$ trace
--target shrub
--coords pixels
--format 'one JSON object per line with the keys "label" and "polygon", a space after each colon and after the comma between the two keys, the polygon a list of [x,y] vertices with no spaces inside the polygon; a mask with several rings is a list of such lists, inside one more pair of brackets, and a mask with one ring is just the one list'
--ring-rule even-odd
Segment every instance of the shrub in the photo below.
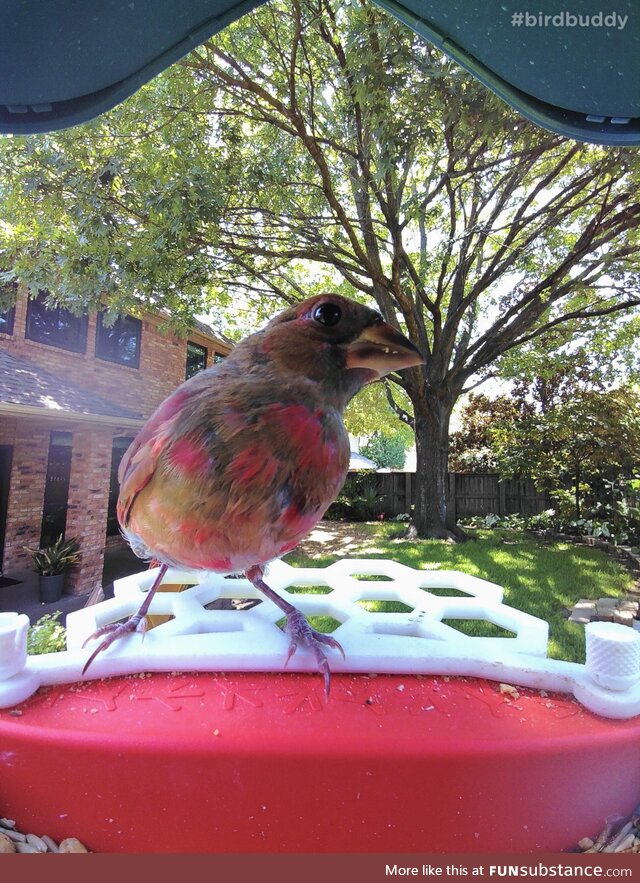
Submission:
{"label": "shrub", "polygon": [[364,456],[375,462],[379,468],[400,469],[404,468],[406,446],[405,442],[400,434],[390,435],[386,435],[380,432],[374,432],[368,443],[362,447],[361,452]]}
{"label": "shrub", "polygon": [[[589,518],[568,518],[551,510],[532,516],[525,516],[518,514],[503,516],[495,514],[476,516],[461,520],[463,526],[488,529],[510,529],[551,530],[565,534],[598,538],[617,544],[640,544],[640,519],[634,507],[621,508],[615,511],[608,506],[595,507]],[[595,512],[608,517],[592,517]]]}
{"label": "shrub", "polygon": [[75,538],[63,539],[62,533],[54,543],[44,549],[32,549],[28,547],[24,547],[31,555],[37,573],[44,576],[60,575],[79,562],[81,557],[78,540]]}
{"label": "shrub", "polygon": [[37,621],[34,625],[29,627],[27,641],[27,649],[29,654],[38,655],[58,652],[66,649],[66,629],[58,622],[61,612],[57,611],[52,614],[46,614]]}
{"label": "shrub", "polygon": [[527,526],[533,530],[552,530],[558,521],[555,511],[556,510],[550,509],[540,513],[529,517]]}
{"label": "shrub", "polygon": [[365,472],[349,474],[341,493],[325,515],[329,519],[340,520],[365,521],[372,520],[380,515],[381,508],[377,485],[376,475]]}
{"label": "shrub", "polygon": [[525,517],[518,514],[513,514],[502,516],[491,512],[490,514],[473,516],[459,520],[463,526],[488,529],[498,528],[511,529],[524,529],[527,525],[527,521]]}

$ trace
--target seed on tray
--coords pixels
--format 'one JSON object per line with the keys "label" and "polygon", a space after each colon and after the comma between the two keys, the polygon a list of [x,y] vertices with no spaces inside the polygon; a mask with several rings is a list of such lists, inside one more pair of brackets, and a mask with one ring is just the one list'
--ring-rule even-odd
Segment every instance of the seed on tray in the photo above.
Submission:
{"label": "seed on tray", "polygon": [[72,837],[64,839],[59,845],[59,853],[87,853],[88,851],[86,847],[77,839]]}
{"label": "seed on tray", "polygon": [[47,852],[48,848],[46,843],[43,840],[43,839],[34,834],[26,834],[26,842],[32,846],[37,849],[38,852]]}
{"label": "seed on tray", "polygon": [[0,854],[16,853],[16,845],[13,840],[12,840],[4,834],[0,832]]}

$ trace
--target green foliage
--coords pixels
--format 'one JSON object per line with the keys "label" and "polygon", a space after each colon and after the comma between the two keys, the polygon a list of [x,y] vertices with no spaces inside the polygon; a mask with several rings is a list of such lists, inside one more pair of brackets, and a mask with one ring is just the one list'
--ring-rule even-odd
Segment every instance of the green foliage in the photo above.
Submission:
{"label": "green foliage", "polygon": [[578,384],[583,387],[602,390],[622,382],[637,383],[640,378],[640,350],[636,344],[640,333],[640,315],[635,311],[622,316],[615,322],[600,321],[568,320],[523,345],[504,354],[495,367],[503,379],[513,381],[517,399],[527,394],[544,406],[548,399],[570,395],[572,385]]}
{"label": "green foliage", "polygon": [[460,524],[466,527],[488,529],[492,529],[496,528],[522,530],[529,526],[531,519],[516,513],[503,516],[493,513],[485,515],[472,516],[460,520]]}
{"label": "green foliage", "polygon": [[37,621],[35,625],[28,627],[27,650],[30,655],[37,655],[58,652],[66,649],[66,629],[58,622],[61,612],[57,611],[52,614],[46,614]]}
{"label": "green foliage", "polygon": [[633,388],[623,387],[602,392],[573,388],[572,395],[542,411],[524,414],[515,422],[501,422],[490,430],[500,470],[505,475],[529,475],[548,490],[561,509],[566,510],[568,496],[562,485],[569,484],[575,505],[575,518],[581,518],[581,501],[586,497],[596,497],[611,474],[629,475],[640,460],[640,395]]}
{"label": "green foliage", "polygon": [[77,538],[70,538],[65,541],[61,534],[53,544],[43,549],[32,549],[25,547],[26,551],[30,552],[36,572],[44,576],[49,576],[61,574],[79,562],[81,557],[79,544]]}
{"label": "green foliage", "polygon": [[[355,436],[369,436],[375,433],[401,437],[405,450],[414,443],[414,433],[410,426],[398,420],[388,401],[384,384],[380,382],[374,382],[363,389],[348,405],[345,414],[345,424],[349,432]],[[412,416],[412,407],[410,401],[406,395],[400,388],[396,388],[394,395],[397,400],[402,403],[402,409]]]}
{"label": "green foliage", "polygon": [[490,529],[535,530],[548,530],[573,536],[581,536],[602,539],[615,544],[640,546],[640,498],[635,487],[637,480],[627,481],[616,481],[617,490],[611,502],[604,503],[599,501],[589,508],[585,517],[578,518],[569,516],[556,509],[551,509],[536,515],[528,516],[513,514],[502,516],[493,513],[483,516],[475,516],[463,519],[459,522],[466,527]]}
{"label": "green foliage", "polygon": [[[640,212],[638,151],[571,142],[531,125],[416,34],[367,0],[276,0],[242,17],[98,121],[59,133],[0,139],[3,186],[0,192],[0,282],[21,281],[78,311],[105,299],[112,311],[136,313],[144,307],[167,309],[178,325],[215,306],[216,318],[235,335],[259,324],[284,304],[330,288],[376,304],[385,317],[407,331],[425,353],[426,366],[401,372],[390,385],[394,410],[406,424],[419,427],[418,482],[434,481],[419,497],[415,517],[420,533],[442,526],[427,522],[447,505],[425,507],[424,501],[443,494],[449,418],[457,397],[479,378],[503,369],[518,374],[510,354],[521,348],[527,358],[566,356],[577,338],[602,349],[604,365],[621,349],[630,373],[633,334],[640,302]],[[437,458],[437,469],[426,470],[426,458]]]}
{"label": "green foliage", "polygon": [[522,416],[522,405],[514,399],[504,395],[492,398],[485,395],[471,393],[463,406],[460,417],[461,427],[450,435],[449,466],[450,471],[462,473],[485,472],[495,472],[498,468],[498,457],[493,435],[495,428],[500,425],[508,426]]}
{"label": "green foliage", "polygon": [[[515,383],[512,397],[501,396],[495,399],[472,395],[463,410],[461,429],[452,435],[450,464],[453,471],[498,471],[505,475],[529,475],[546,489],[553,500],[556,514],[554,528],[580,534],[615,538],[620,543],[637,536],[637,492],[632,474],[640,459],[640,393],[632,386],[607,388],[605,372],[589,369],[587,353],[577,350],[564,366],[554,363],[545,367],[536,357]],[[504,521],[493,515],[487,517],[503,527]]]}
{"label": "green foliage", "polygon": [[361,449],[362,454],[377,464],[378,468],[398,469],[402,469],[404,465],[406,448],[405,441],[400,434],[390,435],[386,435],[381,432],[376,431],[367,443]]}
{"label": "green foliage", "polygon": [[376,475],[365,472],[349,473],[339,496],[329,509],[326,516],[328,519],[341,520],[365,521],[372,520],[380,515],[380,496],[378,491]]}

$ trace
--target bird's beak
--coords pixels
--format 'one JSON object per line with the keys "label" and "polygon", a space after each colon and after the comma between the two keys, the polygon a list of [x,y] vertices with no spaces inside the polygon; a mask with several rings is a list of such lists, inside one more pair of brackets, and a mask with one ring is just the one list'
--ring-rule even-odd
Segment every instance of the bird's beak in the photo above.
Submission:
{"label": "bird's beak", "polygon": [[346,363],[347,369],[361,368],[373,371],[380,377],[397,370],[423,364],[425,360],[417,348],[403,335],[386,323],[381,322],[366,328],[354,341],[346,346],[347,355]]}

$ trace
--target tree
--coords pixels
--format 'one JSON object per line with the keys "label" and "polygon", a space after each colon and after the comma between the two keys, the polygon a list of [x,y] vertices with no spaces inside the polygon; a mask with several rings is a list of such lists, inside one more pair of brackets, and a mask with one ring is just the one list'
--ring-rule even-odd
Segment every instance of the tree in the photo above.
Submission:
{"label": "tree", "polygon": [[364,456],[375,462],[379,468],[395,469],[399,470],[403,468],[405,460],[406,445],[404,440],[400,434],[386,435],[382,432],[376,431],[366,445],[362,447],[361,452]]}
{"label": "tree", "polygon": [[[345,414],[345,424],[349,432],[355,436],[370,436],[376,433],[385,436],[398,436],[402,441],[404,451],[414,444],[414,436],[410,427],[405,423],[399,421],[390,407],[385,392],[384,386],[380,383],[374,383],[364,388],[348,405]],[[410,400],[405,396],[405,407],[411,408]]]}
{"label": "tree", "polygon": [[[405,329],[426,355],[425,366],[403,371],[387,385],[387,396],[400,418],[416,430],[417,474],[414,526],[419,536],[457,535],[447,511],[446,481],[450,416],[457,398],[493,371],[511,351],[557,333],[563,340],[593,334],[599,323],[612,323],[640,304],[638,249],[639,211],[637,153],[570,142],[530,125],[404,26],[364,0],[344,4],[329,0],[294,1],[261,7],[212,39],[100,123],[45,138],[13,139],[2,144],[7,175],[3,217],[11,219],[1,243],[4,264],[15,276],[73,302],[108,290],[114,310],[133,309],[141,299],[189,314],[206,295],[227,304],[241,297],[259,320],[275,304],[328,288],[374,300],[389,322]],[[400,389],[411,402],[410,408],[397,396]]]}
{"label": "tree", "polygon": [[566,332],[572,330],[559,327],[527,344],[511,351],[500,361],[499,371],[502,380],[511,382],[511,394],[521,407],[525,402],[533,403],[544,412],[554,405],[569,400],[578,391],[604,391],[609,388],[633,384],[640,379],[640,352],[637,342],[640,332],[640,314],[625,315],[620,322],[604,323],[593,329],[586,338],[578,334],[571,337]]}
{"label": "tree", "polygon": [[528,475],[559,497],[562,486],[569,483],[573,495],[576,519],[581,517],[583,497],[606,478],[614,478],[621,474],[630,477],[640,462],[640,394],[629,386],[602,391],[575,388],[572,395],[553,403],[549,407],[524,414],[515,422],[496,423],[490,433],[501,473]]}
{"label": "tree", "polygon": [[482,394],[471,393],[463,406],[460,417],[461,427],[450,435],[449,467],[451,471],[463,473],[478,472],[496,472],[498,468],[498,456],[493,433],[497,426],[508,428],[526,415],[526,404],[510,396],[502,395],[492,398]]}

